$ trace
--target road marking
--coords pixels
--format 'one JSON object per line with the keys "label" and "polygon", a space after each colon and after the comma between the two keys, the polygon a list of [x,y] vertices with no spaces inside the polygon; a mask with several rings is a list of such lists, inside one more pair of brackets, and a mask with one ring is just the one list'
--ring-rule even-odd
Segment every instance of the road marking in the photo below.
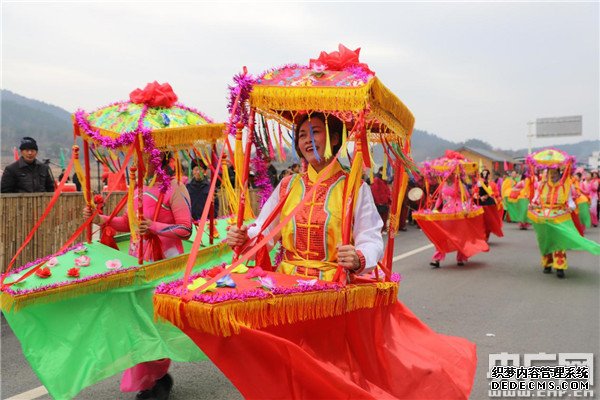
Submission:
{"label": "road marking", "polygon": [[405,253],[395,256],[392,261],[395,262],[426,250],[431,248],[435,246],[433,244],[429,244],[424,246],[423,246]]}
{"label": "road marking", "polygon": [[4,400],[32,400],[43,396],[47,394],[48,394],[48,392],[44,386],[41,386],[20,394],[19,394]]}
{"label": "road marking", "polygon": [[[4,400],[32,400],[40,397],[48,393],[44,386],[40,386],[29,391],[16,395]],[[392,261],[395,262],[434,247],[434,244],[429,244],[399,255],[394,257]]]}

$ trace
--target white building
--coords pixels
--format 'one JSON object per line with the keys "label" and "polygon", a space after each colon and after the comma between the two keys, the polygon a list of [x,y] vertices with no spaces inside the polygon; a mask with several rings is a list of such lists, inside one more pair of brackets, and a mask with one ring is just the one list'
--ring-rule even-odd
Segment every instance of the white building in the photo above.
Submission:
{"label": "white building", "polygon": [[588,159],[588,168],[591,170],[599,170],[600,166],[600,151],[594,151],[590,157]]}

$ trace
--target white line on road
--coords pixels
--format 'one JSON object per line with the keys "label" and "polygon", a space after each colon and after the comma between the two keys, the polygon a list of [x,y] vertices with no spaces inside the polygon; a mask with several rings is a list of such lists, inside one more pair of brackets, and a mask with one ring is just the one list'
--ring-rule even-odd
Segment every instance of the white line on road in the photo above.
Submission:
{"label": "white line on road", "polygon": [[[28,391],[14,396],[5,400],[32,400],[40,397],[48,393],[44,386],[41,386]],[[398,255],[393,258],[393,262],[395,262],[426,250],[435,246],[433,244],[429,244],[399,255]]]}
{"label": "white line on road", "polygon": [[392,261],[395,262],[421,252],[430,248],[434,247],[434,245],[433,244],[429,244],[424,246],[423,246],[405,253],[395,256]]}
{"label": "white line on road", "polygon": [[32,400],[43,396],[47,394],[48,394],[48,392],[44,386],[40,386],[40,387],[35,388],[26,392],[19,394],[16,395],[5,400]]}

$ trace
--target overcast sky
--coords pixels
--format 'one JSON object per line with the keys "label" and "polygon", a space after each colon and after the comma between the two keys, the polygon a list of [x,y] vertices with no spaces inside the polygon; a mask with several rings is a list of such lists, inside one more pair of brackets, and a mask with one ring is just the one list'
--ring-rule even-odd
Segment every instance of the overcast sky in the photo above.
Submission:
{"label": "overcast sky", "polygon": [[527,122],[543,117],[583,115],[583,136],[557,140],[535,139],[534,146],[576,142],[585,139],[597,139],[599,135],[600,103],[599,5],[597,1],[576,3],[572,2],[394,3],[273,3],[80,2],[16,2],[2,1],[2,88],[73,111],[79,108],[91,110],[117,100],[126,100],[131,91],[151,81],[169,82],[182,103],[198,108],[216,120],[226,120],[227,86],[244,65],[255,75],[271,67],[292,63],[306,64],[322,50],[334,51],[340,42],[351,48],[361,47],[361,58],[377,75],[414,113],[417,127],[452,141],[480,138],[499,148],[521,148],[527,146]]}

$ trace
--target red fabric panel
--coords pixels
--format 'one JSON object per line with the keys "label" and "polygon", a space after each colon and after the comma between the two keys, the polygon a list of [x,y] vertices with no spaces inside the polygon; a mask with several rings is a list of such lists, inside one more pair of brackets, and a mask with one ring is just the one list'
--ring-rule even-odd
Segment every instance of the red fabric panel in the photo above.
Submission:
{"label": "red fabric panel", "polygon": [[467,399],[472,387],[476,366],[476,346],[465,339],[437,334],[424,324],[405,306],[397,302],[389,306],[355,311],[341,316],[273,327],[261,330],[243,329],[240,334],[225,338],[202,333],[189,327],[185,320],[182,329],[213,361],[247,399],[287,399],[291,398],[322,399],[344,398],[363,399]]}
{"label": "red fabric panel", "polygon": [[585,227],[581,221],[579,217],[578,213],[572,211],[570,214],[574,224],[577,230],[581,236],[584,236],[585,232]]}
{"label": "red fabric panel", "polygon": [[489,247],[486,241],[483,214],[474,217],[444,220],[438,221],[430,221],[419,219],[417,221],[422,230],[435,246],[438,251],[445,253],[459,251],[468,258],[480,252],[487,252]]}
{"label": "red fabric panel", "polygon": [[499,237],[503,237],[503,233],[502,229],[503,225],[502,219],[503,213],[503,208],[500,208],[496,205],[491,205],[487,206],[483,206],[484,214],[483,214],[485,229],[486,237],[491,233]]}

